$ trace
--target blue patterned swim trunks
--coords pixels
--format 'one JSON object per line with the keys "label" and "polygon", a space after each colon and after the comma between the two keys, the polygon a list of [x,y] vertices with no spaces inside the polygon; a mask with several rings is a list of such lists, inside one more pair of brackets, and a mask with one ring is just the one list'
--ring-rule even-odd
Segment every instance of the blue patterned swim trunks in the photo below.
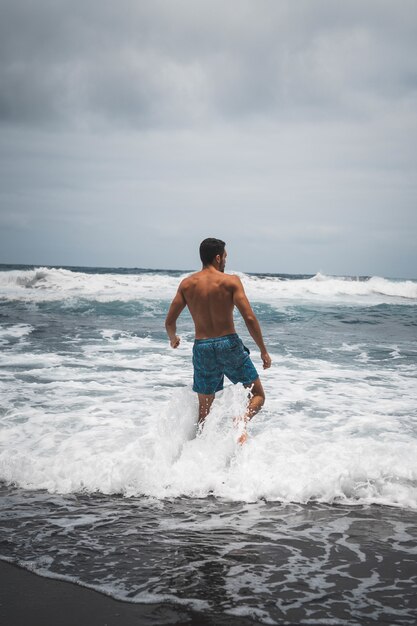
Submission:
{"label": "blue patterned swim trunks", "polygon": [[258,374],[249,356],[249,349],[244,346],[242,340],[234,333],[214,338],[195,340],[193,348],[193,358],[194,374],[193,391],[203,394],[210,395],[222,390],[224,382],[224,374],[234,384],[241,383],[245,385],[251,384],[258,378]]}

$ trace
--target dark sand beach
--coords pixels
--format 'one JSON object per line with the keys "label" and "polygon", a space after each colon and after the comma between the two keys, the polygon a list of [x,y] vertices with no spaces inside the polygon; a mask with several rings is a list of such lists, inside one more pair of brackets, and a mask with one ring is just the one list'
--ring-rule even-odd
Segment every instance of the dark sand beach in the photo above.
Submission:
{"label": "dark sand beach", "polygon": [[184,624],[198,626],[227,626],[250,625],[258,623],[248,618],[216,615],[208,617],[185,608],[162,604],[138,604],[118,601],[99,593],[76,584],[42,577],[9,563],[0,561],[0,623],[4,626],[47,626],[51,625],[62,626],[86,625],[91,626],[136,626],[140,625],[153,626],[177,625]]}

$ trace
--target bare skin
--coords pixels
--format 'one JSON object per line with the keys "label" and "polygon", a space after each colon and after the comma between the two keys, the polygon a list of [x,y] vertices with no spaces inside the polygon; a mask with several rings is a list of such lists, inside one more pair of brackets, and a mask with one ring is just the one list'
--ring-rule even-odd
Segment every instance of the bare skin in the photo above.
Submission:
{"label": "bare skin", "polygon": [[[188,306],[195,325],[195,339],[201,339],[213,338],[235,333],[233,314],[234,307],[237,307],[244,320],[249,332],[259,348],[264,369],[268,369],[271,365],[271,360],[264,343],[259,323],[250,305],[239,277],[224,273],[227,254],[225,249],[223,256],[217,255],[211,264],[203,267],[201,271],[193,274],[182,281],[168,311],[165,324],[172,348],[177,348],[181,342],[176,333],[176,322],[183,309]],[[259,377],[250,387],[250,398],[247,411],[243,419],[245,424],[261,409],[265,400],[265,394]],[[198,394],[199,404],[199,423],[203,424],[205,419],[209,412],[215,395]],[[239,439],[242,444],[247,438],[245,427],[243,433]]]}

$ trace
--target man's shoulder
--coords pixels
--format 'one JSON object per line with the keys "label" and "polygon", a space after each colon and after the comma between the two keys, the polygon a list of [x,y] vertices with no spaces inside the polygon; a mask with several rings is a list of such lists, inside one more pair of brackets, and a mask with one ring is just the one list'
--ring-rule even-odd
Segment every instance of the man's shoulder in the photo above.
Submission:
{"label": "man's shoulder", "polygon": [[218,277],[217,284],[218,286],[221,287],[231,294],[234,294],[235,291],[239,289],[240,281],[239,277],[234,274],[229,274],[223,273]]}
{"label": "man's shoulder", "polygon": [[238,275],[234,274],[224,274],[225,277],[228,282],[232,285],[237,285],[241,284],[241,281]]}
{"label": "man's shoulder", "polygon": [[198,281],[200,273],[202,272],[198,271],[200,272],[195,272],[183,278],[180,283],[180,289],[185,288],[190,285]]}

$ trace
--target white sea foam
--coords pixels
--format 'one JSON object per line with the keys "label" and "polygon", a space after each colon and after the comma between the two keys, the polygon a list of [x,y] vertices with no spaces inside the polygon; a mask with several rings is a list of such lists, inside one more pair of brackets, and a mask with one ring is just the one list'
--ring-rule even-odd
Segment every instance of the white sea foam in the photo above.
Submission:
{"label": "white sea foam", "polygon": [[[363,363],[349,367],[316,359],[273,354],[274,367],[263,377],[268,398],[266,408],[251,422],[249,442],[242,448],[238,447],[232,418],[244,412],[247,393],[240,387],[228,386],[217,398],[203,431],[195,437],[197,401],[189,386],[192,375],[190,359],[191,343],[184,341],[179,351],[169,351],[163,343],[103,328],[101,341],[85,345],[82,354],[29,354],[18,350],[0,354],[0,365],[5,373],[0,389],[3,398],[0,437],[0,479],[28,488],[46,489],[52,492],[96,491],[129,495],[142,494],[157,498],[185,495],[203,497],[212,494],[232,500],[269,500],[307,502],[381,503],[417,509],[416,372],[397,364],[394,370]],[[360,353],[361,345],[351,347]]]}
{"label": "white sea foam", "polygon": [[259,277],[246,275],[242,276],[249,296],[258,301],[275,301],[276,299],[326,301],[339,301],[363,304],[369,303],[376,304],[408,301],[413,302],[417,301],[417,282],[409,280],[403,281],[395,281],[375,276],[364,280],[345,277],[331,277],[319,273],[309,279],[284,280],[274,277]]}
{"label": "white sea foam", "polygon": [[101,302],[138,300],[143,299],[165,299],[167,291],[173,293],[179,283],[179,278],[171,275],[157,273],[127,274],[92,274],[56,268],[44,268],[29,270],[16,270],[0,272],[0,296],[13,299],[37,302],[81,298],[95,300]]}
{"label": "white sea foam", "polygon": [[[105,302],[119,301],[124,302],[132,301],[167,300],[173,297],[181,277],[160,273],[124,274],[91,274],[64,269],[38,268],[33,270],[13,270],[0,272],[0,297],[15,300],[35,302],[83,299]],[[417,282],[409,280],[390,280],[376,276],[365,280],[351,278],[326,276],[319,273],[312,278],[284,280],[278,277],[260,277],[238,273],[243,281],[249,296],[258,302],[277,303],[284,301],[340,301],[363,304],[398,303],[417,303]]]}
{"label": "white sea foam", "polygon": [[150,593],[146,591],[139,591],[131,598],[124,588],[123,583],[115,584],[104,583],[98,584],[90,584],[83,581],[77,576],[66,575],[57,573],[48,568],[49,562],[49,558],[38,559],[36,563],[32,563],[25,560],[17,560],[0,555],[0,560],[6,562],[11,563],[45,578],[67,582],[78,585],[81,587],[92,590],[118,600],[135,604],[143,604],[172,603],[175,605],[184,606],[200,611],[206,611],[210,609],[210,604],[206,601],[194,598],[181,598],[173,594],[165,593]]}
{"label": "white sea foam", "polygon": [[[228,387],[217,398],[204,430],[195,438],[197,401],[191,390],[191,335],[183,334],[181,348],[169,351],[165,342],[122,329],[102,328],[100,339],[70,337],[78,349],[54,351],[46,339],[31,350],[32,324],[9,324],[0,328],[0,344],[7,349],[0,353],[2,407],[0,417],[0,478],[30,488],[44,488],[52,492],[97,491],[106,493],[143,494],[157,498],[185,495],[203,497],[211,493],[233,500],[323,501],[374,502],[417,508],[416,368],[413,359],[404,360],[405,349],[411,354],[413,347],[391,339],[383,345],[385,362],[381,364],[371,356],[376,344],[364,335],[323,347],[333,358],[329,361],[312,358],[313,350],[301,358],[295,353],[273,354],[274,366],[264,377],[267,399],[266,408],[251,422],[249,443],[242,449],[238,447],[232,418],[244,412],[246,397],[243,388]],[[166,274],[89,274],[61,269],[40,268],[35,270],[0,272],[0,294],[6,299],[36,302],[91,300],[147,303],[150,312],[156,301],[171,299],[180,277]],[[392,281],[376,277],[363,281],[317,275],[310,279],[295,280],[241,275],[251,300],[275,305],[308,301],[376,304],[382,302],[416,304],[417,284],[412,281]]]}
{"label": "white sea foam", "polygon": [[29,324],[16,324],[11,326],[1,327],[0,325],[0,345],[7,345],[12,340],[16,340],[21,341],[33,331],[33,327]]}
{"label": "white sea foam", "polygon": [[[245,411],[247,391],[228,385],[217,397],[204,429],[196,435],[197,397],[191,390],[192,325],[189,316],[180,320],[181,347],[171,351],[163,334],[162,316],[180,278],[159,273],[136,275],[95,275],[43,268],[29,272],[0,272],[1,327],[0,331],[0,480],[34,491],[6,488],[4,530],[13,524],[13,542],[3,549],[25,568],[86,585],[123,600],[145,602],[178,602],[208,611],[214,604],[205,602],[205,572],[212,572],[213,558],[226,575],[220,577],[222,611],[268,623],[282,620],[282,614],[323,601],[322,608],[336,602],[330,590],[349,579],[348,616],[371,592],[375,600],[371,617],[376,623],[387,612],[376,594],[395,593],[403,599],[410,585],[398,578],[389,587],[377,562],[385,562],[386,546],[409,558],[415,551],[414,537],[401,528],[407,512],[382,510],[378,530],[361,536],[360,526],[367,518],[354,507],[346,517],[346,507],[330,507],[326,504],[382,504],[417,510],[417,371],[413,305],[352,312],[352,304],[416,304],[413,281],[392,281],[376,278],[360,281],[318,275],[311,279],[295,280],[241,275],[251,301],[267,304],[257,309],[270,343],[274,367],[261,375],[267,395],[266,406],[249,425],[249,443],[239,448],[233,418]],[[74,492],[147,496],[142,498],[72,497]],[[271,506],[266,502],[322,502],[325,506]],[[135,549],[136,537],[149,543],[145,557]],[[395,532],[386,528],[386,518],[400,519]],[[97,558],[85,560],[84,547],[89,544]],[[357,564],[367,565],[370,575],[357,572]],[[200,582],[188,593],[189,578]],[[260,366],[259,355],[253,350],[254,365]],[[334,305],[320,313],[322,302]],[[148,321],[156,311],[162,319]]]}

